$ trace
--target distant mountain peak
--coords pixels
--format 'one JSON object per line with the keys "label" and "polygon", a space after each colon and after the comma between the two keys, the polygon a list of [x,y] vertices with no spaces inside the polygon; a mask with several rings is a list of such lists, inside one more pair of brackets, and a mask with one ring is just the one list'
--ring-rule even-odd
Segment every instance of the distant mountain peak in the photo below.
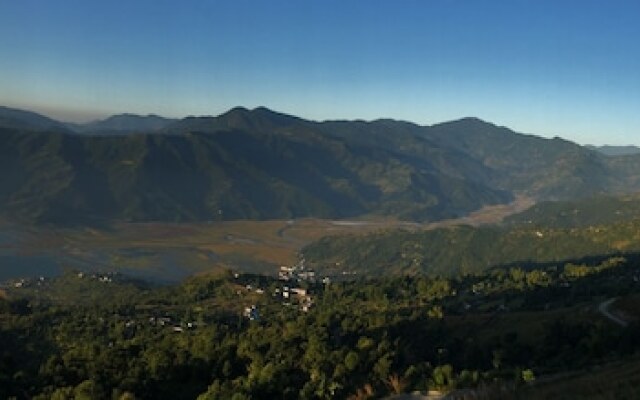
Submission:
{"label": "distant mountain peak", "polygon": [[255,108],[254,107],[253,111],[264,112],[269,112],[274,113],[276,112],[264,106],[259,106]]}
{"label": "distant mountain peak", "polygon": [[223,126],[229,129],[250,129],[260,131],[269,130],[305,121],[297,117],[274,111],[264,106],[260,106],[250,110],[244,107],[236,107],[218,116],[217,119],[221,122]]}
{"label": "distant mountain peak", "polygon": [[[168,119],[161,116],[152,113],[144,115],[140,114],[130,113],[118,113],[120,114],[115,114],[108,117],[102,120],[101,121],[124,118],[140,119],[157,118],[164,119]],[[100,121],[100,120],[96,121],[93,122],[96,122]]]}
{"label": "distant mountain peak", "polygon": [[439,126],[454,125],[459,126],[464,125],[476,127],[489,127],[494,128],[499,126],[495,124],[474,116],[465,117],[453,120],[439,123],[432,126]]}
{"label": "distant mountain peak", "polygon": [[219,121],[224,128],[230,129],[245,128],[252,124],[252,111],[244,107],[234,107],[228,111],[219,115],[215,119]]}
{"label": "distant mountain peak", "polygon": [[178,133],[191,132],[196,132],[209,133],[241,130],[264,133],[269,132],[298,123],[305,123],[304,119],[274,111],[266,107],[262,106],[251,109],[241,106],[237,106],[216,116],[189,116],[170,125],[164,130]]}
{"label": "distant mountain peak", "polygon": [[247,108],[242,106],[236,106],[221,114],[217,117],[221,117],[227,115],[243,115],[248,114],[252,111]]}
{"label": "distant mountain peak", "polygon": [[298,119],[300,118],[283,113],[275,111],[264,106],[259,106],[252,109],[247,108],[242,106],[236,106],[225,112],[219,115],[219,117],[230,116],[240,116],[253,117],[257,116],[280,117],[286,117],[294,119]]}
{"label": "distant mountain peak", "polygon": [[70,131],[63,123],[34,112],[2,106],[0,106],[0,126],[7,127],[24,129],[47,130],[53,130],[66,132]]}
{"label": "distant mountain peak", "polygon": [[640,147],[632,145],[617,146],[613,145],[593,146],[595,145],[586,145],[585,147],[598,152],[607,156],[616,156],[633,155],[640,154]]}
{"label": "distant mountain peak", "polygon": [[477,123],[488,124],[493,125],[493,124],[482,119],[478,117],[474,116],[468,116],[460,118],[456,121],[467,122],[472,122]]}
{"label": "distant mountain peak", "polygon": [[129,113],[123,113],[110,116],[104,119],[90,122],[86,124],[75,125],[76,130],[83,133],[121,133],[142,132],[157,131],[166,127],[176,120],[159,116],[155,114],[140,115]]}

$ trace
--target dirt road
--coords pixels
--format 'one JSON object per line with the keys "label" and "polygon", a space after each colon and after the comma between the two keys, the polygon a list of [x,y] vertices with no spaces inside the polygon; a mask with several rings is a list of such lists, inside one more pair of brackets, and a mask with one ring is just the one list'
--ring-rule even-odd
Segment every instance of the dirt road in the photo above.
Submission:
{"label": "dirt road", "polygon": [[600,303],[598,307],[598,311],[604,316],[613,322],[617,324],[622,327],[626,327],[628,324],[628,322],[621,318],[610,312],[609,308],[616,298],[611,298]]}

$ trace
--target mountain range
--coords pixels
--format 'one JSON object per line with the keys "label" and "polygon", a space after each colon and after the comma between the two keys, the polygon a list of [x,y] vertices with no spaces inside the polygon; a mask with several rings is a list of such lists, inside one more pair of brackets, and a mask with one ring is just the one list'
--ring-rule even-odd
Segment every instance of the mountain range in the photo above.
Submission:
{"label": "mountain range", "polygon": [[98,120],[83,124],[67,124],[67,127],[74,131],[81,133],[102,135],[113,134],[122,134],[141,133],[158,131],[176,121],[175,119],[166,118],[152,114],[144,116],[133,114],[117,114],[102,120]]}
{"label": "mountain range", "polygon": [[148,221],[196,221],[316,217],[323,218],[350,218],[370,215],[391,216],[406,220],[428,221],[461,216],[487,205],[506,203],[519,194],[542,200],[569,199],[603,193],[636,191],[640,188],[640,155],[610,156],[559,138],[548,139],[522,134],[472,117],[426,127],[396,120],[314,122],[261,107],[251,110],[238,107],[216,117],[189,117],[177,120],[153,116],[120,115],[84,125],[65,124],[29,111],[0,108],[0,211],[5,217],[40,223],[86,223],[111,220]]}
{"label": "mountain range", "polygon": [[590,148],[590,149],[598,151],[603,154],[611,156],[629,155],[633,155],[640,154],[640,147],[635,146],[631,145],[621,146],[613,146],[609,145],[599,146],[587,145],[586,147]]}

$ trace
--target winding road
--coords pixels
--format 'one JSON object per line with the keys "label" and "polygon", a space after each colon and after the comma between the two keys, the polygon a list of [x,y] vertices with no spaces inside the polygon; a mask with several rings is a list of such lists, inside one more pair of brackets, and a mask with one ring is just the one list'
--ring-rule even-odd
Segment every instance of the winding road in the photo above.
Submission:
{"label": "winding road", "polygon": [[628,322],[621,318],[610,312],[609,308],[616,298],[611,298],[600,303],[598,307],[598,311],[604,316],[615,323],[622,327],[626,327],[628,324]]}

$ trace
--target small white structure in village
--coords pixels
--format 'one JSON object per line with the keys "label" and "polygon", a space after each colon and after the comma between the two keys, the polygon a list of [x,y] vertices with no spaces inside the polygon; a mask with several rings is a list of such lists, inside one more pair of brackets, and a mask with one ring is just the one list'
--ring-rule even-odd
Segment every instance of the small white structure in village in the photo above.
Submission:
{"label": "small white structure in village", "polygon": [[252,321],[255,321],[260,319],[260,315],[258,309],[256,305],[253,305],[249,307],[245,307],[244,314],[243,312],[244,317],[245,317]]}

